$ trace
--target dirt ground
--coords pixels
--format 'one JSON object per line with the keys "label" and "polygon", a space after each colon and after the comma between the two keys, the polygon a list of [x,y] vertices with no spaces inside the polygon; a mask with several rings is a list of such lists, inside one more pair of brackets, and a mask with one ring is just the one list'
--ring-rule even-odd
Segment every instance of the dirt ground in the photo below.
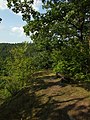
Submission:
{"label": "dirt ground", "polygon": [[87,85],[68,84],[63,83],[62,85],[60,82],[60,78],[55,78],[55,75],[50,73],[46,74],[39,74],[35,75],[37,76],[34,80],[32,90],[29,86],[25,88],[19,93],[11,99],[7,101],[0,106],[0,120],[90,120],[90,93],[89,86],[89,84],[87,88]]}

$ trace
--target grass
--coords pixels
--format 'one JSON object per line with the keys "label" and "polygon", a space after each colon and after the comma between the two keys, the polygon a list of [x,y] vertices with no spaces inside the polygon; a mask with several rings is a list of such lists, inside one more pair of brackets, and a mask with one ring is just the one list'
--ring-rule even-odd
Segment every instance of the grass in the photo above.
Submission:
{"label": "grass", "polygon": [[90,93],[89,89],[90,87],[89,83],[88,86],[83,84],[78,85],[76,84],[61,84],[59,79],[56,78],[54,73],[51,73],[51,71],[43,71],[38,72],[33,75],[34,79],[32,84],[33,84],[32,90],[29,86],[25,88],[24,88],[15,96],[9,100],[8,100],[0,106],[0,120],[90,120]]}

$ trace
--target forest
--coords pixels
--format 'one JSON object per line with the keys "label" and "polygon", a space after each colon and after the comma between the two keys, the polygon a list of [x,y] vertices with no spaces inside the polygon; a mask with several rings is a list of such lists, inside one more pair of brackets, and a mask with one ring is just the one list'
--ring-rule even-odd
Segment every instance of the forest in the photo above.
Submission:
{"label": "forest", "polygon": [[[88,0],[42,0],[42,8],[43,12],[36,11],[33,7],[33,0],[7,0],[7,4],[8,8],[12,10],[15,13],[21,13],[23,21],[26,21],[26,25],[23,28],[26,35],[29,36],[32,41],[31,43],[26,42],[13,44],[5,43],[0,43],[0,104],[1,120],[60,120],[60,116],[62,120],[89,120],[90,118],[90,58],[90,1]],[[61,106],[60,111],[57,106],[58,111],[56,112],[53,105],[57,105],[57,101],[60,96],[58,104]],[[61,104],[71,101],[70,105],[66,106]],[[15,104],[17,107],[16,111],[10,107],[10,103],[14,108]],[[48,101],[46,96],[43,96],[44,91],[48,96]],[[24,103],[24,107],[19,106],[21,105],[19,102]],[[57,96],[52,96],[56,93],[61,94]],[[44,101],[43,102],[40,107],[40,100]],[[51,90],[52,95],[48,95],[50,90]],[[68,96],[73,97],[74,97],[69,100],[66,99],[70,97]],[[3,117],[9,115],[9,113],[13,114],[8,117]],[[42,98],[36,97],[41,94]],[[77,108],[73,111],[71,110],[75,108],[75,104]],[[80,112],[83,114],[78,114],[80,109]],[[66,113],[66,117],[62,114]],[[1,23],[3,18],[0,18]],[[45,110],[43,107],[46,105]],[[47,92],[43,90],[47,89]],[[58,85],[61,87],[59,89]],[[25,110],[23,112],[22,108]],[[14,115],[13,111],[16,113]],[[58,73],[58,76],[55,74]],[[30,109],[28,106],[29,103]],[[17,109],[20,108],[20,111]],[[55,90],[53,94],[54,88]],[[37,103],[37,99],[39,100]],[[53,102],[51,101],[53,98]],[[82,99],[82,103],[80,102]],[[19,103],[20,105],[16,104]],[[11,111],[7,110],[10,109]],[[39,91],[42,90],[42,92]],[[22,96],[22,98],[19,97]]]}

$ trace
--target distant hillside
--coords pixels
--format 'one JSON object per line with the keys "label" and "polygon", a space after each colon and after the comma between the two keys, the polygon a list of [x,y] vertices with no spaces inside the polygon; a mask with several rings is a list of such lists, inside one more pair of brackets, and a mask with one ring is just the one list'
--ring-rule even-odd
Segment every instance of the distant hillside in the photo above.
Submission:
{"label": "distant hillside", "polygon": [[11,49],[17,46],[23,45],[22,44],[22,43],[13,44],[7,43],[0,43],[0,57],[4,60],[8,57],[9,57],[11,53],[10,54]]}
{"label": "distant hillside", "polygon": [[[11,44],[9,43],[0,43],[0,57],[4,60],[8,57],[9,57],[11,53],[10,52],[12,48],[16,47],[23,46],[24,43]],[[28,46],[27,53],[25,53],[29,56],[32,56],[37,53],[35,53],[36,51],[36,49],[33,43],[29,43]]]}
{"label": "distant hillside", "polygon": [[[0,120],[90,120],[90,91],[88,91],[84,88],[71,84],[72,85],[66,84],[62,84],[60,83],[60,79],[56,79],[54,74],[49,73],[48,75],[45,71],[45,74],[42,73],[42,72],[38,72],[40,73],[34,74],[34,75],[35,78],[33,82],[33,87],[29,86],[28,87],[23,89],[15,96],[8,100],[0,106]],[[36,74],[37,77],[35,77]]]}
{"label": "distant hillside", "polygon": [[6,58],[7,57],[10,55],[10,50],[13,48],[14,44],[2,43],[0,43],[0,56],[4,61]]}

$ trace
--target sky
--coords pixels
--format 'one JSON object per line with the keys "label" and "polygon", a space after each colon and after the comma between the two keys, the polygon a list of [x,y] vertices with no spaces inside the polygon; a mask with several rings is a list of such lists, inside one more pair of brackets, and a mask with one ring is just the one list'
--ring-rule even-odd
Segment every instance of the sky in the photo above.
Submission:
{"label": "sky", "polygon": [[[0,24],[0,43],[21,43],[25,41],[26,41],[30,42],[31,40],[29,36],[26,36],[23,30],[23,26],[27,23],[23,21],[21,15],[22,14],[17,14],[13,13],[10,9],[8,9],[6,4],[7,4],[6,0],[0,0],[0,18],[2,18],[2,22]],[[42,3],[41,0],[34,0],[34,4],[33,6],[36,10],[41,11],[41,7]]]}

